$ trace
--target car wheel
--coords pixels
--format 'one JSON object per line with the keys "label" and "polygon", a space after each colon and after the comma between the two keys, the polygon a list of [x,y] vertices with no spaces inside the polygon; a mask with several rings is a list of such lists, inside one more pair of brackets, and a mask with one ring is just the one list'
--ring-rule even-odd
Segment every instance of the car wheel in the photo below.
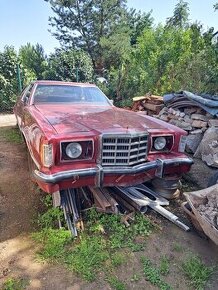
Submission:
{"label": "car wheel", "polygon": [[208,183],[208,187],[212,186],[216,184],[218,184],[218,170],[215,174],[210,177]]}

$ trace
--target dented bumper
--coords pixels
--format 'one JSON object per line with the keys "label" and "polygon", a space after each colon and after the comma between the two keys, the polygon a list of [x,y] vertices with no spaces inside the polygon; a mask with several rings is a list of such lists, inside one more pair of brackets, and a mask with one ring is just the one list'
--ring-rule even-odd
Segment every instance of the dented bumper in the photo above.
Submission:
{"label": "dented bumper", "polygon": [[150,170],[155,169],[155,176],[162,178],[164,173],[164,169],[173,166],[179,166],[184,165],[191,166],[193,163],[192,159],[188,158],[173,158],[171,159],[160,159],[131,167],[103,167],[99,165],[95,167],[78,170],[74,170],[62,171],[57,173],[51,174],[46,174],[37,170],[34,171],[34,176],[37,181],[42,182],[49,184],[55,184],[62,181],[72,179],[77,179],[85,177],[92,177],[96,179],[96,186],[101,186],[104,182],[104,177],[108,175],[130,175],[144,173]]}

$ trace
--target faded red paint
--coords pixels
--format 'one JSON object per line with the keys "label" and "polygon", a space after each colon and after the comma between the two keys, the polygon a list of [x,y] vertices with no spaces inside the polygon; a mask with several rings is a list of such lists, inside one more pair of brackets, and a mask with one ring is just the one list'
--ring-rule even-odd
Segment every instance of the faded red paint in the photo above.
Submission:
{"label": "faded red paint", "polygon": [[[33,104],[33,92],[38,84],[48,84],[88,86],[95,86],[90,84],[49,81],[38,81],[34,83],[28,102],[25,105],[22,99],[23,95],[18,98],[14,111],[20,128],[24,136],[29,149],[38,169],[43,173],[50,174],[75,169],[84,169],[96,166],[101,155],[100,148],[100,136],[105,133],[141,133],[147,131],[149,135],[148,150],[150,151],[152,136],[170,135],[174,135],[174,143],[170,152],[161,153],[159,152],[148,153],[148,158],[147,162],[155,160],[159,158],[169,159],[177,157],[186,157],[183,153],[178,153],[178,147],[181,135],[186,135],[186,132],[174,126],[154,118],[138,113],[121,109],[111,105],[106,105],[100,106],[89,104]],[[86,160],[72,161],[65,163],[60,160],[60,141],[78,141],[87,139],[93,141],[94,147],[94,152],[92,160]],[[152,179],[155,175],[155,170],[153,169],[144,173],[129,175],[111,175],[105,176],[104,182],[103,186],[124,185],[131,185]],[[77,180],[72,179],[61,181],[55,184],[49,184],[38,181],[39,186],[47,192],[53,192],[57,190],[88,185],[95,186],[95,177],[82,177]],[[53,144],[53,148],[54,164],[49,168],[43,166],[41,158],[41,152],[42,144]],[[178,176],[190,169],[190,166],[181,165],[166,169],[167,175]]]}

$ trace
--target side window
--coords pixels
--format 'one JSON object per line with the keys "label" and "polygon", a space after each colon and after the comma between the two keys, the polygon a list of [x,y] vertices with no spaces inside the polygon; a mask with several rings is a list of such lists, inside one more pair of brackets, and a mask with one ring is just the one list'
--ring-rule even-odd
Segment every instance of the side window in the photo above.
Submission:
{"label": "side window", "polygon": [[28,103],[29,98],[31,94],[32,89],[34,85],[35,84],[32,84],[28,87],[27,88],[24,92],[21,98],[21,99],[25,104]]}

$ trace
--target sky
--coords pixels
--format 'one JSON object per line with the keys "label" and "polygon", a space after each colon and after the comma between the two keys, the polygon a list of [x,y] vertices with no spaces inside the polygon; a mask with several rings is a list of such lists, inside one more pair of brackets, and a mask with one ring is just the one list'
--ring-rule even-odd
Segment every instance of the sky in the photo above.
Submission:
{"label": "sky", "polygon": [[[59,46],[58,42],[51,34],[48,30],[49,26],[48,18],[53,15],[49,4],[43,0],[0,0],[0,51],[2,51],[5,45],[13,45],[18,50],[20,46],[29,42],[33,44],[40,43],[44,48],[46,53],[48,54],[55,50],[53,49]],[[175,0],[128,0],[127,4],[129,8],[132,7],[145,12],[152,10],[152,15],[154,19],[154,23],[157,24],[161,22],[164,23],[167,17],[172,16],[175,5],[179,1]],[[194,21],[197,20],[201,22],[205,28],[213,26],[218,31],[218,11],[214,12],[213,6],[217,0],[187,0],[190,6],[190,19]]]}

